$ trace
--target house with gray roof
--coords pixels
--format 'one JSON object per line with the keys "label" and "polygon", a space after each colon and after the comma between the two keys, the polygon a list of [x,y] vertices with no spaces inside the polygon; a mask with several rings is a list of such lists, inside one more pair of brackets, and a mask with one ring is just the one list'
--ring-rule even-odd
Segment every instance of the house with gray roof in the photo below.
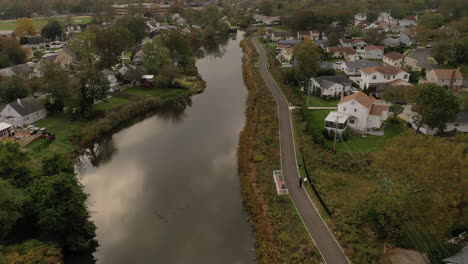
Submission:
{"label": "house with gray roof", "polygon": [[332,97],[339,97],[342,93],[347,94],[349,93],[351,89],[352,81],[345,76],[341,75],[342,76],[330,76],[312,77],[310,80],[310,84],[309,86],[312,92],[319,90],[321,95],[321,96]]}
{"label": "house with gray roof", "polygon": [[17,100],[6,105],[0,114],[2,121],[10,124],[16,127],[28,125],[38,121],[47,117],[47,112],[44,106],[34,97],[31,96],[20,99],[18,98]]}
{"label": "house with gray roof", "polygon": [[375,61],[363,60],[359,60],[355,61],[348,61],[342,64],[341,66],[341,70],[345,72],[348,76],[360,76],[361,74],[361,69],[366,68],[372,67],[381,65],[379,63]]}
{"label": "house with gray roof", "polygon": [[3,78],[10,78],[15,75],[18,76],[22,77],[26,79],[30,79],[33,77],[34,73],[34,67],[26,63],[25,64],[21,64],[13,66],[6,68],[0,69],[0,79]]}

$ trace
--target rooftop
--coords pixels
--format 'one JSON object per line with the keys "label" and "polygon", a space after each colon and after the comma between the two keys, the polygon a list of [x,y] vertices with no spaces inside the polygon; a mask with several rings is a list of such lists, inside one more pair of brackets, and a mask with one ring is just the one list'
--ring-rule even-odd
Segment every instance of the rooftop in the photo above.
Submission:
{"label": "rooftop", "polygon": [[440,79],[451,79],[454,71],[455,71],[455,79],[460,80],[460,79],[463,80],[463,76],[459,70],[457,69],[434,69],[428,72],[428,73],[433,71],[439,80]]}
{"label": "rooftop", "polygon": [[367,74],[371,74],[377,72],[384,74],[387,74],[392,75],[397,74],[401,72],[403,72],[403,70],[397,67],[393,66],[374,66],[376,67],[365,68],[361,70]]}
{"label": "rooftop", "polygon": [[346,103],[347,102],[353,100],[355,100],[362,105],[367,108],[371,108],[373,104],[375,101],[375,99],[360,91],[353,94],[347,96],[342,99],[338,104]]}
{"label": "rooftop", "polygon": [[400,53],[392,51],[393,52],[387,53],[383,56],[386,57],[392,60],[396,60],[403,59],[404,56]]}

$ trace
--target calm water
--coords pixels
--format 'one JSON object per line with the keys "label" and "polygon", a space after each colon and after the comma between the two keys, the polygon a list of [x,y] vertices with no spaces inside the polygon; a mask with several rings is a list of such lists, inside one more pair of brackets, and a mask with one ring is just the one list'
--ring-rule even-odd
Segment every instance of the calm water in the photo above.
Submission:
{"label": "calm water", "polygon": [[250,226],[242,206],[237,168],[236,151],[240,132],[245,122],[244,109],[247,92],[242,79],[241,59],[242,53],[239,44],[242,37],[240,32],[236,40],[230,40],[227,45],[198,61],[197,66],[207,85],[205,92],[192,98],[192,105],[177,114],[166,114],[154,116],[123,130],[101,145],[96,167],[89,162],[84,163],[80,178],[89,196],[92,218],[98,227],[97,236],[100,246],[93,256],[101,264],[156,263],[217,263],[255,263]]}

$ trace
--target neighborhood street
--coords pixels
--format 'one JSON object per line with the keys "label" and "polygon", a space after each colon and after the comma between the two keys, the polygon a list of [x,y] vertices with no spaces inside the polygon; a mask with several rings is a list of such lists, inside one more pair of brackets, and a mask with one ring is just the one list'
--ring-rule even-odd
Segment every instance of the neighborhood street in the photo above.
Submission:
{"label": "neighborhood street", "polygon": [[433,69],[437,69],[440,68],[429,59],[430,55],[431,48],[419,48],[409,53],[408,56],[417,60],[417,66],[421,68],[425,68],[427,72]]}
{"label": "neighborhood street", "polygon": [[267,69],[265,51],[255,37],[253,42],[259,52],[260,62],[260,71],[263,77],[274,96],[278,106],[279,116],[281,159],[282,169],[290,196],[311,236],[318,248],[326,263],[335,264],[349,263],[349,262],[343,251],[321,218],[319,213],[308,196],[305,190],[299,187],[299,177],[296,158],[292,127],[290,115],[289,103],[274,80]]}

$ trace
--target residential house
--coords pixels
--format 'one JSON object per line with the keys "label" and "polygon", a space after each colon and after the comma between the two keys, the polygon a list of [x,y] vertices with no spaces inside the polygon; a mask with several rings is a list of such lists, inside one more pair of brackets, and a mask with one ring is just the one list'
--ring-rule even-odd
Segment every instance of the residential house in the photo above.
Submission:
{"label": "residential house", "polygon": [[338,97],[345,94],[349,93],[351,89],[352,81],[345,76],[341,75],[339,76],[328,76],[314,77],[310,78],[310,85],[311,93],[319,89],[321,96],[330,97]]}
{"label": "residential house", "polygon": [[16,37],[15,31],[13,30],[0,30],[0,39],[15,39]]}
{"label": "residential house", "polygon": [[407,29],[400,33],[399,41],[402,46],[407,47],[412,46],[416,44],[415,35],[414,31],[410,29]]}
{"label": "residential house", "polygon": [[118,72],[122,77],[124,83],[128,83],[132,85],[132,86],[136,86],[141,84],[141,76],[145,75],[147,72],[144,66],[137,64],[131,63],[123,66]]}
{"label": "residential house", "polygon": [[18,76],[22,77],[26,79],[30,79],[34,77],[34,68],[30,65],[27,63],[23,64],[21,64],[13,66],[6,68],[0,69],[0,79],[9,78],[10,78],[15,75]]}
{"label": "residential house", "polygon": [[400,43],[399,39],[396,39],[391,37],[387,37],[387,38],[383,40],[383,44],[388,47],[395,47],[400,45]]}
{"label": "residential house", "polygon": [[382,59],[384,54],[384,51],[385,47],[383,46],[379,46],[371,45],[364,48],[364,58],[367,59]]}
{"label": "residential house", "polygon": [[366,21],[367,19],[367,14],[365,13],[358,13],[353,17],[355,17],[355,21]]}
{"label": "residential house", "polygon": [[320,69],[334,69],[334,63],[330,62],[321,62],[320,65]]}
{"label": "residential house", "polygon": [[348,60],[354,60],[356,57],[356,53],[353,47],[327,47],[326,50],[326,52],[330,54],[332,58],[344,58]]}
{"label": "residential house", "polygon": [[56,51],[57,57],[56,55],[55,61],[60,64],[64,68],[70,65],[74,62],[74,55],[72,51],[68,48],[67,47],[63,47],[62,49]]}
{"label": "residential house", "polygon": [[[466,260],[468,260],[468,245],[464,244],[466,245],[457,253],[456,254],[442,260],[446,264],[466,264]],[[465,233],[464,233],[465,235],[467,234]]]}
{"label": "residential house", "polygon": [[291,62],[293,54],[293,47],[288,45],[280,45],[282,46],[279,49],[280,51],[278,57],[281,61],[289,62],[287,63]]}
{"label": "residential house", "polygon": [[341,66],[341,70],[345,72],[348,76],[361,76],[361,70],[364,68],[368,68],[377,66],[381,65],[379,63],[375,61],[362,60],[359,60],[355,61],[350,61],[344,62]]}
{"label": "residential house", "polygon": [[295,34],[294,34],[291,32],[283,31],[285,32],[271,31],[269,34],[269,36],[270,40],[274,42],[278,42],[281,40],[292,40],[295,38]]}
{"label": "residential house", "polygon": [[14,129],[12,125],[4,122],[0,122],[0,140],[8,137],[13,135],[14,133]]}
{"label": "residential house", "polygon": [[376,67],[365,68],[361,70],[362,74],[361,73],[360,88],[363,89],[368,89],[372,91],[377,91],[382,90],[384,86],[396,80],[401,80],[407,83],[409,79],[410,74],[406,72],[400,68],[393,66],[374,66]]}
{"label": "residential house", "polygon": [[120,90],[118,81],[114,72],[110,70],[106,69],[105,69],[100,72],[106,77],[110,85],[110,89],[107,91],[111,92],[115,92]]}
{"label": "residential house", "polygon": [[378,104],[375,99],[362,92],[357,92],[343,98],[338,104],[337,111],[331,111],[325,120],[325,126],[327,130],[332,131],[338,128],[339,129],[338,134],[348,128],[356,132],[365,133],[372,130],[376,130],[380,129],[384,121],[387,119],[389,107],[385,105]]}
{"label": "residential house", "polygon": [[464,79],[462,73],[457,69],[435,69],[428,71],[426,74],[426,80],[427,82],[437,84],[437,85],[449,87],[454,89],[455,90],[459,90],[459,89],[462,85]]}
{"label": "residential house", "polygon": [[368,45],[363,39],[340,39],[340,42],[341,46],[346,47],[352,47],[359,53],[364,53],[365,51],[365,47],[369,46]]}
{"label": "residential house", "polygon": [[313,41],[321,39],[320,38],[320,31],[316,30],[310,30],[306,31],[298,31],[297,34],[297,39],[299,40],[303,40],[308,39]]}
{"label": "residential house", "polygon": [[364,30],[370,28],[371,24],[371,23],[365,21],[361,21],[357,23],[356,23],[355,27],[357,28],[364,29]]}
{"label": "residential house", "polygon": [[40,36],[35,36],[33,37],[26,37],[26,45],[34,49],[45,49],[45,43],[46,41],[44,37]]}
{"label": "residential house", "polygon": [[47,112],[44,106],[34,97],[30,96],[25,98],[19,99],[6,105],[4,109],[0,113],[2,120],[16,127],[31,124],[42,119],[46,118]]}
{"label": "residential house", "polygon": [[280,17],[278,16],[266,16],[258,14],[257,14],[253,16],[254,22],[254,24],[261,25],[269,26],[278,25],[280,22]]}
{"label": "residential house", "polygon": [[404,55],[400,53],[396,52],[390,52],[383,55],[383,62],[387,65],[393,66],[401,68],[403,67]]}
{"label": "residential house", "polygon": [[393,19],[389,13],[385,12],[381,12],[378,17],[377,20],[378,21],[383,21],[388,22],[390,23]]}
{"label": "residential house", "polygon": [[400,20],[399,24],[404,27],[409,27],[416,26],[416,20],[415,16],[408,16],[404,17],[404,18]]}
{"label": "residential house", "polygon": [[[468,111],[463,111],[459,113],[458,113],[454,121],[447,122],[445,129],[442,131],[445,133],[453,132],[468,133]],[[440,131],[436,128],[428,127],[424,125],[418,130],[424,134],[429,135],[434,135],[438,133]],[[411,127],[417,130],[417,126],[414,122],[415,118],[417,114],[415,112],[411,112],[409,116],[410,116],[409,123],[411,123]]]}
{"label": "residential house", "polygon": [[323,39],[321,40],[315,40],[313,41],[316,46],[321,48],[322,50],[326,50],[327,46],[328,46],[327,42],[328,41]]}

